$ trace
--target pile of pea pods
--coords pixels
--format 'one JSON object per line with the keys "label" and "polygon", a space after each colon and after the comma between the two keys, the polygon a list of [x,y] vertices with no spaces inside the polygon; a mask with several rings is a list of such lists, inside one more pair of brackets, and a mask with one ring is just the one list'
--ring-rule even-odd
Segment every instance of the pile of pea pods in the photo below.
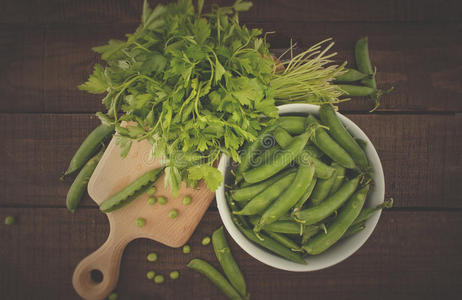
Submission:
{"label": "pile of pea pods", "polygon": [[282,116],[272,125],[267,127],[257,139],[245,147],[241,162],[235,171],[235,182],[227,192],[227,201],[232,213],[234,223],[247,238],[262,247],[284,258],[302,264],[306,264],[305,256],[320,254],[340,240],[348,237],[364,229],[366,220],[376,211],[392,205],[392,199],[372,208],[365,208],[364,204],[373,181],[373,173],[364,149],[367,145],[351,135],[338,118],[332,104],[322,104],[319,111],[320,121],[314,115],[302,116]]}

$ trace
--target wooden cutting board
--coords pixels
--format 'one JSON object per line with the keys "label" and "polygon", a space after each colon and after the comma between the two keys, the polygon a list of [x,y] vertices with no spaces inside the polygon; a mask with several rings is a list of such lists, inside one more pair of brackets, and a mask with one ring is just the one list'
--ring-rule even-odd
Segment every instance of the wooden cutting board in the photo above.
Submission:
{"label": "wooden cutting board", "polygon": [[[105,243],[98,249],[80,262],[75,269],[73,276],[73,285],[78,294],[85,299],[103,299],[114,289],[117,284],[122,253],[129,242],[137,238],[149,238],[171,247],[180,247],[186,243],[192,234],[214,197],[214,193],[207,189],[205,184],[202,180],[196,189],[187,188],[183,182],[178,198],[174,199],[168,190],[164,189],[164,174],[155,184],[157,191],[154,197],[165,196],[169,202],[165,205],[156,204],[152,206],[147,204],[148,195],[144,194],[122,208],[107,214],[110,226],[110,233]],[[88,184],[88,192],[92,199],[99,205],[107,198],[125,187],[146,172],[160,166],[159,161],[148,159],[151,146],[147,141],[134,142],[127,157],[122,159],[120,155],[120,149],[113,138],[95,170]],[[92,280],[91,275],[92,270],[99,270],[103,276],[102,281],[98,283]],[[136,226],[135,220],[140,217],[146,218],[146,225],[140,228]],[[186,207],[182,203],[183,197],[187,195],[192,197],[192,203]],[[179,213],[177,218],[169,219],[168,212],[172,209],[177,209]]]}

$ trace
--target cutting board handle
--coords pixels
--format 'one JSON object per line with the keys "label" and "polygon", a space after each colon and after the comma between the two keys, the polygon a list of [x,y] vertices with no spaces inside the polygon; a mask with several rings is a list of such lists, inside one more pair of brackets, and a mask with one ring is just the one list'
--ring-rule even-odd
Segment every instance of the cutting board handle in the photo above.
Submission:
{"label": "cutting board handle", "polygon": [[[112,227],[110,233],[105,243],[98,249],[80,262],[75,269],[72,280],[74,288],[81,297],[88,300],[97,300],[104,299],[116,286],[119,275],[119,270],[122,254],[126,246],[132,239],[128,236],[119,235]],[[102,281],[96,282],[92,277],[92,272],[102,274]]]}

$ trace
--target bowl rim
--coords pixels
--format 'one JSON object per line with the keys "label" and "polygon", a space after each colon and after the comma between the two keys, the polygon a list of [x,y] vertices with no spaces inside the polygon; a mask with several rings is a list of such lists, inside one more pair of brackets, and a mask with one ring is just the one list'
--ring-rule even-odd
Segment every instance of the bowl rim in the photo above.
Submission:
{"label": "bowl rim", "polygon": [[[232,221],[230,211],[225,198],[225,180],[219,187],[216,192],[217,207],[221,218],[226,229],[237,244],[252,257],[265,264],[278,269],[289,271],[300,272],[315,271],[330,267],[339,263],[346,259],[356,252],[368,239],[374,230],[380,217],[382,210],[379,210],[366,221],[366,228],[353,236],[333,246],[320,255],[306,257],[307,264],[304,265],[289,261],[265,250],[254,244],[243,235]],[[337,112],[337,115],[341,121],[350,131],[354,131],[354,136],[362,139],[367,142],[366,154],[374,170],[374,186],[366,201],[371,202],[374,206],[383,202],[385,197],[385,186],[383,170],[380,159],[374,146],[365,133],[351,120]],[[292,114],[310,114],[319,115],[319,105],[307,104],[287,104],[278,106],[279,115]],[[218,167],[226,179],[227,170],[230,164],[230,159],[227,155],[222,155]],[[341,249],[340,253],[337,249]]]}

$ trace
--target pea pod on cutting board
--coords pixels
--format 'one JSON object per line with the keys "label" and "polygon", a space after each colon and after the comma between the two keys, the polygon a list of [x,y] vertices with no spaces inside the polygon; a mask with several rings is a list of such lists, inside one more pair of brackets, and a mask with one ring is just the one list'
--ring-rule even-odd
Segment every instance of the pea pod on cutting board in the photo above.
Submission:
{"label": "pea pod on cutting board", "polygon": [[354,69],[349,68],[345,68],[344,71],[346,72],[341,75],[340,75],[335,78],[335,82],[353,82],[361,80],[369,77],[370,75],[364,73]]}
{"label": "pea pod on cutting board", "polygon": [[366,185],[353,194],[344,207],[340,211],[339,215],[334,220],[327,229],[327,234],[318,234],[307,242],[303,247],[309,254],[313,255],[322,253],[341,238],[359,214],[365,202],[369,189],[369,185]]}
{"label": "pea pod on cutting board", "polygon": [[138,197],[140,194],[144,193],[147,188],[150,188],[150,185],[157,181],[157,180],[162,174],[163,168],[161,167],[152,170],[145,173],[120,191],[103,201],[100,206],[101,211],[106,213],[111,212],[122,207]]}
{"label": "pea pod on cutting board", "polygon": [[71,160],[67,169],[63,175],[65,177],[73,173],[82,167],[91,157],[95,153],[102,143],[114,133],[114,126],[109,126],[101,124],[91,132],[83,142],[75,153]]}

